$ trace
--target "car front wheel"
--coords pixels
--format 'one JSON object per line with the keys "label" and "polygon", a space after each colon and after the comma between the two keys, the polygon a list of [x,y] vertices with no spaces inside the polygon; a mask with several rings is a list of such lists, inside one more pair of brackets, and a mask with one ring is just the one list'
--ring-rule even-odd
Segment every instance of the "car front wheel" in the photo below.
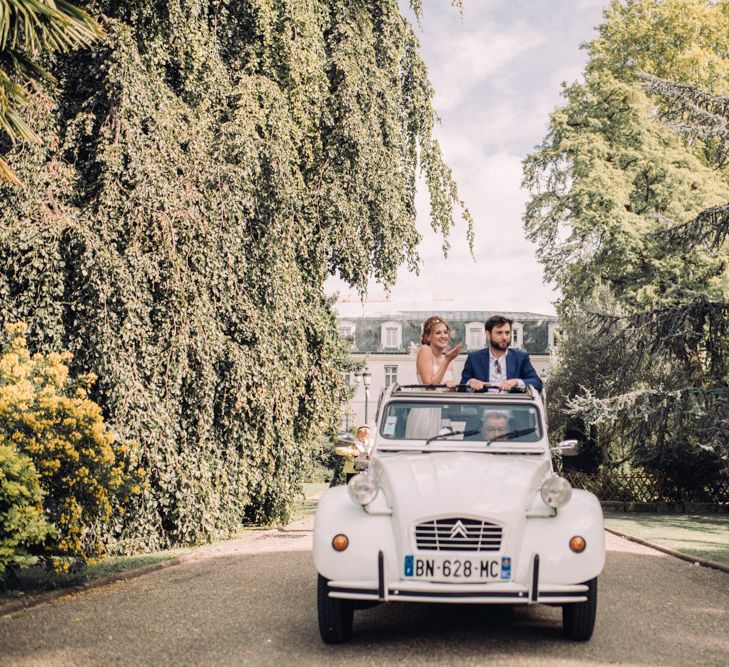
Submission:
{"label": "car front wheel", "polygon": [[597,577],[585,583],[588,587],[587,594],[587,599],[585,602],[566,604],[562,605],[563,617],[563,628],[565,636],[571,639],[579,641],[586,641],[590,639],[593,633],[596,618],[597,602]]}
{"label": "car front wheel", "polygon": [[351,601],[329,597],[328,579],[318,574],[317,606],[318,610],[318,617],[320,634],[323,641],[328,644],[335,644],[344,642],[351,638],[352,633],[354,605]]}

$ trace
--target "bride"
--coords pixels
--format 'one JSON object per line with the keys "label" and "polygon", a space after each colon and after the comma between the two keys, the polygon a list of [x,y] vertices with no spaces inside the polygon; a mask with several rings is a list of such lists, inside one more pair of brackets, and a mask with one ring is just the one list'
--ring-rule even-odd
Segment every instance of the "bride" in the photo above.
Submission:
{"label": "bride", "polygon": [[[447,323],[441,318],[437,316],[431,316],[424,321],[421,339],[421,345],[417,353],[416,364],[417,379],[420,384],[429,385],[444,384],[450,388],[457,386],[454,372],[451,364],[461,351],[461,343],[449,349],[450,329]],[[440,426],[440,408],[414,408],[409,415],[406,430],[406,438],[426,438],[436,434]]]}
{"label": "bride", "polygon": [[450,334],[450,329],[447,323],[441,318],[437,316],[430,316],[423,324],[423,332],[421,338],[421,345],[417,353],[416,366],[418,381],[422,384],[445,384],[452,389],[457,384],[451,363],[460,353],[463,345],[459,344],[448,350]]}

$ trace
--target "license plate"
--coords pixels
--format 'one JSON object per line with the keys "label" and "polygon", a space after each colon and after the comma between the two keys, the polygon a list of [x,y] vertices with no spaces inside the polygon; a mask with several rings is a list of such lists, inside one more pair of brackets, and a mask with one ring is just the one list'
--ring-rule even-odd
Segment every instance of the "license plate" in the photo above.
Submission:
{"label": "license plate", "polygon": [[511,579],[511,557],[501,557],[488,559],[467,557],[442,557],[424,558],[406,554],[404,561],[404,576],[408,578],[435,581],[465,581],[474,582],[497,581],[505,581]]}

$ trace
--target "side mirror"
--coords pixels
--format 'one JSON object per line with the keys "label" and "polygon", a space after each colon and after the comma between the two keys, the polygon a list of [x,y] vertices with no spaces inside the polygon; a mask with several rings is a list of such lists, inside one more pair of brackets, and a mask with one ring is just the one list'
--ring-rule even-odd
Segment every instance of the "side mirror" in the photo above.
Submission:
{"label": "side mirror", "polygon": [[575,439],[569,439],[561,442],[555,447],[551,448],[552,452],[560,454],[563,456],[577,456],[580,452],[580,442]]}

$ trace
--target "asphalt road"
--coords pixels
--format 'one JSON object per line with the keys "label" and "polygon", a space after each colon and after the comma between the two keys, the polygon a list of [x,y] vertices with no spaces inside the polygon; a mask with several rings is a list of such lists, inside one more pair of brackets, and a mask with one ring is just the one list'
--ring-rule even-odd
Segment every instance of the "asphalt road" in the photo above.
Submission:
{"label": "asphalt road", "polygon": [[729,575],[684,562],[608,534],[608,563],[600,581],[598,619],[595,634],[589,643],[572,643],[561,637],[561,613],[559,608],[391,604],[356,613],[353,641],[343,646],[324,646],[318,636],[315,602],[315,572],[310,555],[311,525],[304,523],[246,542],[231,542],[201,551],[196,559],[174,567],[32,607],[0,619],[0,665],[26,666],[89,665],[271,665],[276,664],[419,665],[670,665],[725,666],[729,664]]}

